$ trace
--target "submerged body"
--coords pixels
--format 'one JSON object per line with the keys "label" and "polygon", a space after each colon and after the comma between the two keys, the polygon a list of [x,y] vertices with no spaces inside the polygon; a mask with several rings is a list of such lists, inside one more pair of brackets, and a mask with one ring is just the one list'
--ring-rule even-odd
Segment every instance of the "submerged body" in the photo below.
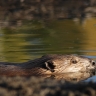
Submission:
{"label": "submerged body", "polygon": [[12,63],[4,62],[0,62],[0,75],[9,76],[37,76],[35,75],[40,76],[48,75],[59,74],[65,73],[76,72],[90,72],[95,71],[96,65],[95,61],[88,58],[82,57],[83,56],[73,55],[45,55],[47,56],[42,56],[42,57],[37,59],[28,61],[29,62],[19,63]]}

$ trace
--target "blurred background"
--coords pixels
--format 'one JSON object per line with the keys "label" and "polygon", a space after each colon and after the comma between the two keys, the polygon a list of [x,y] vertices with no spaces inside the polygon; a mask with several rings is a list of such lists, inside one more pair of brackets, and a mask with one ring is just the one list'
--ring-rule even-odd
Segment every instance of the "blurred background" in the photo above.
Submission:
{"label": "blurred background", "polygon": [[17,62],[24,62],[31,59],[37,58],[43,55],[48,54],[77,54],[92,58],[96,60],[96,0],[0,0],[0,61]]}

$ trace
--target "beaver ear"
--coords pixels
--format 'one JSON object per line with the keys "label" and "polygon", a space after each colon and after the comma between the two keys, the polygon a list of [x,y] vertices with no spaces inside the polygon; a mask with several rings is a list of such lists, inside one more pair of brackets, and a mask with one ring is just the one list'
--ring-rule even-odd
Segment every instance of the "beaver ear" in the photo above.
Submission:
{"label": "beaver ear", "polygon": [[49,61],[45,62],[45,64],[46,68],[52,72],[54,72],[55,65],[54,64],[52,61]]}

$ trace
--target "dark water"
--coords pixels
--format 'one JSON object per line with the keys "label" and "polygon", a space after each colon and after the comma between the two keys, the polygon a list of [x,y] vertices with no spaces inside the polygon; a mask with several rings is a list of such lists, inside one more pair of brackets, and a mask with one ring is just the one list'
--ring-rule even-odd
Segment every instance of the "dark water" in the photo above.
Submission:
{"label": "dark water", "polygon": [[11,29],[5,28],[7,29],[0,29],[0,61],[17,62],[24,62],[31,59],[37,58],[45,54],[76,54],[83,55],[87,57],[92,58],[96,60],[96,18],[89,18],[91,19],[86,19],[82,22],[71,20],[64,20],[45,22],[40,21],[36,22],[37,21],[31,22],[26,22],[25,24],[18,28]]}

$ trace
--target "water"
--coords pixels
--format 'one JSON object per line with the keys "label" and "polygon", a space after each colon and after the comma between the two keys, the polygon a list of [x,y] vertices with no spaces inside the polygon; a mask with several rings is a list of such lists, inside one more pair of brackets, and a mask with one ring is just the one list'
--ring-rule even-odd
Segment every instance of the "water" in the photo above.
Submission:
{"label": "water", "polygon": [[77,54],[85,56],[93,59],[96,60],[96,18],[89,18],[91,19],[86,19],[82,22],[71,20],[64,20],[45,22],[41,21],[35,22],[37,21],[32,22],[28,22],[23,25],[20,27],[13,29],[7,29],[9,28],[4,29],[0,29],[0,61],[15,62],[24,62],[31,59],[37,58],[43,55],[48,54]]}

